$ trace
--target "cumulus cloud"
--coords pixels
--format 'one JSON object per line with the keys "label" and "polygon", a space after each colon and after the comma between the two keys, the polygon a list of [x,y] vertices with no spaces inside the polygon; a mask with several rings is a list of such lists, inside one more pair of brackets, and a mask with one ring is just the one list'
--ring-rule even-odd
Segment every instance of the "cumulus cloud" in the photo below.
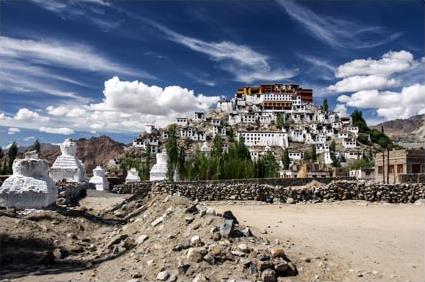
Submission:
{"label": "cumulus cloud", "polygon": [[375,108],[378,115],[386,119],[407,118],[414,115],[425,113],[425,84],[415,84],[414,85],[403,87],[400,92],[371,90],[367,91],[359,91],[350,96],[344,95],[338,97],[338,102],[347,104],[347,106],[366,109]]}
{"label": "cumulus cloud", "polygon": [[40,127],[39,130],[41,132],[53,134],[70,135],[74,133],[74,130],[70,128],[62,127],[63,128],[47,127]]}
{"label": "cumulus cloud", "polygon": [[377,60],[371,58],[363,59],[357,59],[346,63],[338,67],[336,73],[336,77],[340,78],[345,77],[359,75],[370,75],[389,76],[395,73],[406,71],[412,67],[414,63],[413,55],[410,52],[403,50],[399,51],[391,51],[384,54],[381,59]]}
{"label": "cumulus cloud", "polygon": [[337,104],[334,109],[334,112],[338,113],[342,116],[348,116],[347,109],[345,105],[343,104]]}
{"label": "cumulus cloud", "polygon": [[155,124],[161,127],[175,121],[175,117],[187,116],[194,111],[206,111],[217,103],[220,97],[197,94],[192,90],[177,85],[164,87],[153,85],[148,85],[140,81],[122,81],[117,76],[105,81],[103,98],[99,103],[83,104],[75,103],[71,104],[53,105],[46,107],[45,112],[41,113],[35,112],[25,108],[19,110],[15,116],[10,116],[0,113],[0,125],[5,126],[15,125],[24,128],[38,129],[43,132],[61,134],[73,134],[69,129],[75,131],[121,133],[129,132],[136,133],[144,130],[144,124]]}
{"label": "cumulus cloud", "polygon": [[337,68],[335,75],[342,79],[334,84],[329,86],[328,90],[338,93],[347,93],[338,97],[337,101],[342,105],[354,108],[371,109],[375,109],[377,116],[383,119],[403,118],[407,118],[413,115],[420,114],[425,112],[425,89],[423,83],[424,63],[419,60],[415,60],[412,54],[407,51],[402,50],[396,52],[392,51],[385,53],[382,58],[377,60],[369,58],[365,59],[358,59],[345,63]]}
{"label": "cumulus cloud", "polygon": [[387,78],[382,76],[372,75],[367,75],[363,76],[357,75],[355,76],[347,77],[333,85],[329,86],[329,90],[340,93],[343,92],[354,92],[363,90],[382,89],[393,87],[398,85],[398,81],[392,78]]}
{"label": "cumulus cloud", "polygon": [[19,128],[11,127],[13,128],[8,128],[8,135],[14,135],[15,133],[19,133],[21,130]]}
{"label": "cumulus cloud", "polygon": [[102,103],[89,105],[94,109],[107,110],[116,110],[135,111],[152,115],[167,115],[171,113],[182,113],[190,111],[204,111],[219,100],[219,96],[205,96],[201,94],[195,95],[193,90],[189,90],[178,86],[168,86],[164,88],[155,85],[150,86],[138,81],[121,81],[118,77],[114,77],[106,81],[103,93],[105,98]]}
{"label": "cumulus cloud", "polygon": [[26,108],[20,108],[14,117],[15,120],[20,121],[48,121],[48,117],[44,117],[40,116],[37,112],[32,111]]}

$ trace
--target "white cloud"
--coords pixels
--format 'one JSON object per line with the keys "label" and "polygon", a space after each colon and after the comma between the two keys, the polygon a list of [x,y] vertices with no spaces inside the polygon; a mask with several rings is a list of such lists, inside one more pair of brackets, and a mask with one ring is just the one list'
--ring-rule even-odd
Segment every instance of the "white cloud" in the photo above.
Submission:
{"label": "white cloud", "polygon": [[338,67],[336,73],[336,77],[345,77],[357,75],[371,75],[388,76],[392,74],[409,70],[413,66],[414,62],[413,56],[410,52],[403,50],[395,52],[393,51],[388,52],[383,55],[381,59],[375,60],[370,58],[366,59],[357,59],[346,63]]}
{"label": "white cloud", "polygon": [[19,133],[21,130],[19,128],[11,127],[13,128],[8,128],[8,135],[14,135],[15,133]]}
{"label": "white cloud", "polygon": [[39,62],[43,62],[43,64],[48,64],[57,65],[80,70],[114,74],[118,73],[136,75],[134,74],[147,78],[152,78],[154,77],[144,72],[139,72],[115,62],[101,55],[99,50],[96,50],[87,45],[48,39],[43,40],[23,39],[19,39],[10,37],[2,36],[0,43],[0,56],[8,58]]}
{"label": "white cloud", "polygon": [[26,108],[23,108],[19,109],[14,118],[16,120],[36,120],[40,119],[40,115],[36,112],[34,112]]}
{"label": "white cloud", "polygon": [[379,116],[386,119],[407,118],[414,115],[425,113],[425,84],[414,84],[414,85],[403,87],[400,92],[372,90],[368,91],[359,91],[350,96],[344,95],[338,97],[337,102],[344,103],[348,106],[352,107],[368,109],[374,108]]}
{"label": "white cloud", "polygon": [[195,95],[193,91],[179,86],[170,86],[163,88],[156,86],[150,86],[138,81],[121,81],[118,77],[114,77],[105,82],[105,87],[103,92],[105,97],[102,103],[96,104],[92,104],[91,108],[95,109],[118,110],[124,110],[127,112],[139,112],[152,115],[167,115],[171,113],[181,113],[199,110],[204,111],[219,100],[219,96],[214,96],[210,97],[202,95]]}
{"label": "white cloud", "polygon": [[359,59],[348,62],[338,67],[335,75],[343,79],[328,87],[329,90],[338,93],[346,92],[346,95],[342,95],[337,98],[338,102],[349,107],[376,110],[376,114],[381,120],[397,118],[407,118],[411,116],[425,112],[425,88],[423,84],[423,80],[424,64],[419,60],[415,60],[412,54],[407,51],[402,50],[396,52],[392,51],[385,53],[380,60],[370,59]]}
{"label": "white cloud", "polygon": [[273,81],[291,78],[296,75],[296,70],[291,69],[285,70],[278,68],[274,68],[269,64],[270,59],[269,57],[252,49],[249,46],[237,44],[231,41],[209,42],[180,34],[162,25],[152,21],[143,21],[148,23],[164,33],[168,39],[187,47],[195,51],[208,55],[211,60],[221,62],[221,68],[231,73],[235,76],[235,80],[247,83],[251,83],[255,81]]}
{"label": "white cloud", "polygon": [[[72,134],[68,129],[75,131],[121,133],[137,133],[144,130],[144,124],[155,124],[161,127],[175,121],[176,117],[186,116],[195,111],[206,111],[219,100],[220,96],[207,96],[200,94],[196,94],[191,90],[178,86],[171,86],[163,87],[147,84],[137,81],[122,81],[117,76],[105,81],[104,96],[102,102],[89,104],[71,103],[46,107],[45,112],[34,112],[26,108],[20,109],[15,116],[7,116],[0,112],[0,126],[18,126],[22,128],[39,129],[43,132],[54,133]],[[57,129],[59,124],[61,128]],[[19,120],[14,117],[18,116]]]}
{"label": "white cloud", "polygon": [[286,0],[278,0],[277,3],[284,8],[288,15],[304,27],[311,35],[333,47],[338,48],[347,48],[354,49],[374,47],[388,43],[396,39],[401,36],[401,33],[395,33],[391,34],[387,32],[382,28],[378,26],[364,26],[358,23],[317,14],[311,10],[305,7],[300,5],[294,1]]}
{"label": "white cloud", "polygon": [[61,128],[49,127],[40,127],[39,130],[41,132],[49,133],[53,134],[70,135],[74,133],[74,130],[70,128],[64,128],[66,127]]}
{"label": "white cloud", "polygon": [[334,112],[336,112],[340,114],[342,116],[348,116],[347,109],[345,105],[343,104],[337,104],[334,109]]}
{"label": "white cloud", "polygon": [[22,140],[27,141],[33,140],[36,138],[33,136],[29,136],[27,137],[26,137]]}
{"label": "white cloud", "polygon": [[339,81],[335,84],[328,87],[329,90],[340,93],[343,92],[354,92],[364,90],[381,89],[385,89],[393,87],[398,85],[397,80],[375,75],[368,75],[364,76],[355,76],[344,78],[343,80]]}

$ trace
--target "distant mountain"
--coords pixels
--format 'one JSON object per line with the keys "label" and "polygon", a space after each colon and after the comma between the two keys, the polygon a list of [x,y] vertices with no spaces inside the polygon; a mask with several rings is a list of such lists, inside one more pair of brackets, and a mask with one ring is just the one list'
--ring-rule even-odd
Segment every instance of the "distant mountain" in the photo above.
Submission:
{"label": "distant mountain", "polygon": [[392,138],[393,140],[403,142],[424,142],[425,138],[425,114],[424,114],[411,117],[407,119],[398,119],[384,122],[372,127],[380,130],[383,126],[385,134]]}
{"label": "distant mountain", "polygon": [[[106,165],[109,160],[115,158],[124,153],[124,149],[125,145],[121,143],[115,141],[107,136],[102,136],[98,137],[93,137],[89,139],[82,138],[74,141],[77,143],[77,157],[84,163],[87,172],[91,172],[93,168],[97,165]],[[52,164],[60,154],[60,147],[56,145],[42,143],[41,148],[40,157],[49,161],[50,164]]]}

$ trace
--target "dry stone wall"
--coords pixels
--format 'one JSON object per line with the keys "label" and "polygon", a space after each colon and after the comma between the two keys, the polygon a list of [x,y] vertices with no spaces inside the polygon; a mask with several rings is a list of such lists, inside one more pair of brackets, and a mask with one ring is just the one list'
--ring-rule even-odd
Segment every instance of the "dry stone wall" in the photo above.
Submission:
{"label": "dry stone wall", "polygon": [[425,184],[396,184],[392,185],[374,184],[370,184],[354,181],[338,180],[325,185],[307,185],[304,187],[297,187],[299,183],[295,182],[291,185],[270,184],[229,181],[179,182],[174,183],[168,182],[142,182],[115,186],[115,192],[138,193],[145,194],[150,191],[157,193],[165,193],[182,195],[193,200],[206,201],[233,200],[256,200],[270,203],[277,202],[291,203],[308,202],[316,202],[350,200],[383,201],[391,203],[414,203],[416,200],[425,198]]}

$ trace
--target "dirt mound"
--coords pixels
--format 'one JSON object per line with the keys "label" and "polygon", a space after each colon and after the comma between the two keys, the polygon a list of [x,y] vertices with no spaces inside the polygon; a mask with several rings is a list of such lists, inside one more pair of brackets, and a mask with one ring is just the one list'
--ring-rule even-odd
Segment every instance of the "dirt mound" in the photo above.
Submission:
{"label": "dirt mound", "polygon": [[253,236],[250,229],[239,224],[230,211],[218,215],[215,210],[193,202],[183,197],[164,195],[160,194],[143,199],[131,198],[111,209],[103,212],[88,211],[83,208],[71,208],[21,215],[14,213],[5,214],[0,218],[2,251],[1,256],[1,273],[7,277],[15,277],[37,273],[51,273],[83,271],[81,279],[104,281],[118,280],[147,281],[230,281],[234,280],[257,281],[277,281],[279,276],[291,276],[297,273],[296,267],[287,258],[283,248],[264,239]]}

